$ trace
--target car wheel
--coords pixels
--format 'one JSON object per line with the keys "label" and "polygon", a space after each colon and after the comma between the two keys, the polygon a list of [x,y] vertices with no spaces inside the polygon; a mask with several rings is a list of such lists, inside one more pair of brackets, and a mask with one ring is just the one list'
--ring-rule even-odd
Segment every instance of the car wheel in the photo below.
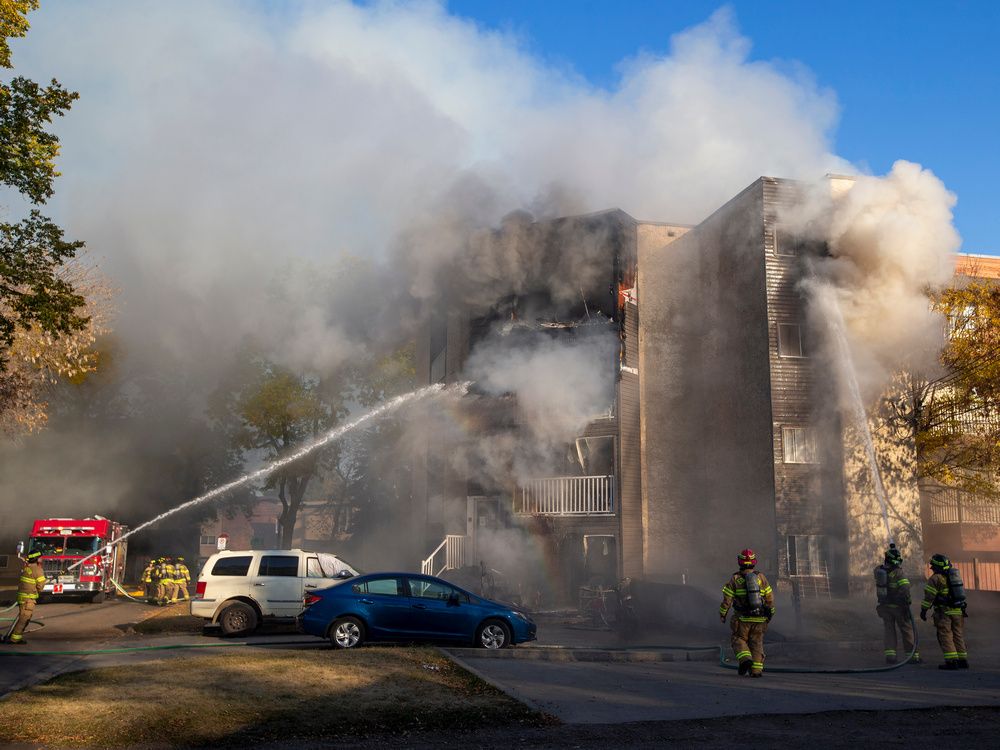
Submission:
{"label": "car wheel", "polygon": [[329,635],[331,643],[334,648],[343,649],[357,648],[363,644],[365,632],[363,623],[355,617],[347,616],[336,620],[330,629]]}
{"label": "car wheel", "polygon": [[97,592],[91,596],[90,601],[91,603],[98,604],[103,603],[105,599],[105,592]]}
{"label": "car wheel", "polygon": [[509,626],[504,622],[497,620],[490,620],[483,623],[478,629],[476,635],[476,646],[492,650],[501,649],[509,646],[511,642],[511,634]]}
{"label": "car wheel", "polygon": [[257,626],[257,615],[252,607],[242,602],[234,602],[223,609],[219,616],[218,621],[223,634],[227,636],[237,636],[251,633]]}

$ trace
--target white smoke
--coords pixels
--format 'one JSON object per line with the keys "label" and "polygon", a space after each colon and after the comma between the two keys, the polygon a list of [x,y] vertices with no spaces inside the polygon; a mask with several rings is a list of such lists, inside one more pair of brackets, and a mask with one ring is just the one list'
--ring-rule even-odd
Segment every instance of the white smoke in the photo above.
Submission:
{"label": "white smoke", "polygon": [[466,368],[467,375],[486,391],[495,395],[516,394],[520,415],[535,439],[535,446],[554,448],[579,433],[591,421],[610,412],[614,398],[614,354],[618,345],[617,337],[608,332],[573,339],[533,338],[530,342],[517,344],[504,339],[492,339],[473,351]]}
{"label": "white smoke", "polygon": [[[123,372],[181,377],[192,396],[215,386],[231,352],[249,335],[289,367],[334,368],[364,351],[389,328],[405,331],[421,301],[438,300],[453,268],[467,270],[468,235],[521,208],[541,216],[619,207],[639,218],[695,224],[762,174],[804,179],[851,168],[830,152],[837,111],[835,97],[803,71],[750,58],[750,44],[727,9],[663,42],[665,50],[626,60],[620,82],[605,90],[538,59],[515,38],[449,14],[441,2],[308,2],[284,5],[237,2],[77,2],[46,0],[25,40],[13,43],[17,72],[43,81],[54,76],[82,97],[57,127],[62,143],[58,199],[51,207],[71,238],[84,238],[120,291],[118,329]],[[582,420],[603,408],[610,370],[601,373],[583,350],[535,350],[500,356],[485,349],[472,360],[490,389],[516,391],[541,440],[571,437]],[[885,206],[877,219],[864,206],[892,198],[867,187],[844,204],[832,226],[844,270],[831,271],[845,294],[845,316],[861,335],[879,312],[867,300],[865,274],[885,270],[859,248],[871,240],[901,268],[907,263],[885,230],[906,216]],[[940,198],[927,178],[915,194],[890,181],[888,189],[923,206]],[[344,254],[370,262],[364,274],[329,265]],[[315,274],[282,276],[288,265],[306,259],[325,269]],[[475,262],[486,281],[510,268]],[[501,291],[497,284],[482,283],[483,305]]]}
{"label": "white smoke", "polygon": [[[843,319],[862,393],[869,399],[881,393],[893,375],[903,370],[933,366],[942,343],[943,320],[931,307],[928,292],[947,286],[954,276],[955,259],[961,240],[951,221],[955,197],[932,172],[907,161],[897,161],[885,177],[859,176],[831,192],[827,184],[821,200],[811,202],[811,210],[821,212],[809,218],[827,244],[830,256],[814,261],[815,275],[808,284],[825,286],[827,293],[810,295],[814,301],[825,298],[825,304],[837,304]],[[814,307],[814,315],[829,320],[830,311]]]}

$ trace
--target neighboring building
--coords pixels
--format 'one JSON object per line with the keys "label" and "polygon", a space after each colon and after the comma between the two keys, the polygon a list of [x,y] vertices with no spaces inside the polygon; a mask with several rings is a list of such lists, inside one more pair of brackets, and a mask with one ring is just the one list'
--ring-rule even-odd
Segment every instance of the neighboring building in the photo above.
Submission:
{"label": "neighboring building", "polygon": [[[886,542],[879,509],[858,462],[858,444],[833,408],[831,369],[815,357],[797,282],[806,274],[806,256],[826,251],[824,247],[800,242],[778,224],[780,209],[797,201],[801,188],[789,181],[762,177],[696,227],[638,221],[618,210],[497,230],[516,231],[556,255],[588,241],[585,256],[596,270],[580,288],[581,306],[557,305],[539,289],[499,301],[486,316],[454,301],[434,317],[417,343],[417,369],[427,383],[460,381],[471,348],[505,320],[524,336],[571,336],[597,325],[613,328],[622,343],[611,359],[593,364],[616,369],[616,386],[606,413],[594,419],[568,447],[578,466],[560,474],[482,482],[454,470],[446,459],[456,446],[429,437],[423,462],[414,473],[414,538],[424,541],[424,569],[435,573],[472,563],[498,566],[480,541],[488,535],[505,540],[508,556],[527,550],[537,554],[535,587],[550,583],[548,595],[569,599],[581,585],[609,584],[624,576],[716,586],[730,572],[738,549],[754,546],[765,568],[785,584],[794,577],[809,583],[811,592],[845,592],[852,581],[865,583]],[[872,426],[892,481],[893,519],[906,555],[921,558],[919,501],[909,445],[897,443],[872,419]],[[517,406],[500,399],[476,430],[518,436]],[[552,274],[559,261],[542,259],[539,272]],[[532,310],[545,310],[546,318],[531,317]]]}
{"label": "neighboring building", "polygon": [[[971,589],[1000,591],[1000,503],[993,499],[984,498],[955,489],[946,489],[929,483],[922,487],[922,509],[925,547],[928,553],[940,552],[949,556],[963,570],[966,584]],[[958,255],[956,266],[957,281],[1000,279],[1000,257],[970,254]],[[963,427],[971,433],[983,434],[983,430],[997,431],[1000,415],[986,415],[978,413],[962,420]]]}
{"label": "neighboring building", "polygon": [[278,521],[281,510],[281,503],[277,498],[263,497],[257,501],[249,515],[237,510],[231,516],[224,512],[220,512],[217,518],[203,523],[200,528],[198,568],[213,554],[218,551],[218,537],[224,534],[228,536],[227,549],[270,549],[278,547],[280,539]]}

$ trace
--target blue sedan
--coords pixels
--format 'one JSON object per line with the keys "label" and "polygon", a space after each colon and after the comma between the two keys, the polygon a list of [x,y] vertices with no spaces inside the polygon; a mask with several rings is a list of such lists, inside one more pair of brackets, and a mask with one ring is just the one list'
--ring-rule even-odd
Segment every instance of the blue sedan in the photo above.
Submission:
{"label": "blue sedan", "polygon": [[461,642],[489,649],[497,649],[536,639],[536,625],[525,613],[475,595],[437,577],[405,573],[374,573],[352,578],[340,584],[308,594],[305,598],[305,610],[297,617],[301,632],[329,639],[335,648],[354,648],[367,641],[422,640]]}

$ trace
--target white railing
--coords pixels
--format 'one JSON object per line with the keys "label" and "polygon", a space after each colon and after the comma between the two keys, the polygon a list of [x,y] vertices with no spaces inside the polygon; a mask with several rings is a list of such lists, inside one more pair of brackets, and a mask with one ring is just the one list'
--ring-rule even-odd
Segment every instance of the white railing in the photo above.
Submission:
{"label": "white railing", "polygon": [[447,535],[438,547],[432,552],[430,556],[421,562],[421,572],[426,575],[438,575],[447,570],[457,569],[466,566],[471,548],[468,535]]}
{"label": "white railing", "polygon": [[514,513],[520,515],[550,515],[561,516],[614,514],[614,475],[609,475],[595,476],[542,478],[527,480],[514,499]]}

